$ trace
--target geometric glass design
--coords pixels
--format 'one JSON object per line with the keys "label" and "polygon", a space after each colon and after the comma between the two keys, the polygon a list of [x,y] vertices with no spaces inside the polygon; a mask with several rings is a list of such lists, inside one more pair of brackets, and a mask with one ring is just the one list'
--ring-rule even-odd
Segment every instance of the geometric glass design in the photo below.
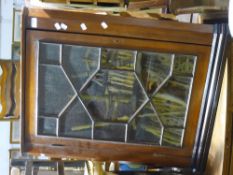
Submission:
{"label": "geometric glass design", "polygon": [[160,121],[158,116],[152,104],[149,101],[149,103],[145,105],[143,109],[136,115],[132,121],[130,121],[128,129],[128,138],[129,142],[140,143],[156,144],[159,145],[161,141],[161,136],[163,128]]}
{"label": "geometric glass design", "polygon": [[81,98],[85,105],[88,110],[95,121],[121,122],[128,122],[128,120],[139,107],[145,102],[146,98],[144,93],[133,72],[124,71],[100,70],[87,85],[87,86],[80,94]]}
{"label": "geometric glass design", "polygon": [[143,144],[162,146],[181,147],[183,143],[183,138],[186,125],[190,95],[191,93],[197,57],[192,55],[172,54],[132,50],[82,46],[76,45],[40,42],[38,55],[39,61],[38,70],[38,134],[44,135],[68,137],[97,140],[113,141],[126,143]]}

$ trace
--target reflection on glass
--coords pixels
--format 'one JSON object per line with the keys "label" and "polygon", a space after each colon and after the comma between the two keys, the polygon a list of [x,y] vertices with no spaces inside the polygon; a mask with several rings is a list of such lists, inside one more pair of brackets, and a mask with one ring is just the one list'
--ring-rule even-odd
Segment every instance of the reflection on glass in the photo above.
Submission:
{"label": "reflection on glass", "polygon": [[166,83],[152,99],[156,109],[161,119],[163,124],[166,126],[177,126],[181,127],[184,126],[187,104],[191,82],[192,78],[176,77],[171,77]]}
{"label": "reflection on glass", "polygon": [[60,117],[59,122],[60,123],[59,130],[59,135],[66,136],[84,138],[91,138],[92,125],[92,121],[91,120],[87,114],[79,100],[80,99],[75,98],[74,100],[68,107]]}
{"label": "reflection on glass", "polygon": [[174,74],[178,74],[182,75],[183,74],[187,76],[187,75],[189,76],[193,76],[196,60],[196,57],[191,55],[177,55],[175,56],[174,65],[174,71],[173,69]]}
{"label": "reflection on glass", "polygon": [[158,87],[162,85],[164,81],[168,78],[171,72],[173,58],[173,54],[164,54],[148,52],[139,52],[137,58],[137,60],[136,71],[142,82],[145,88],[148,95],[152,95],[156,90]]}
{"label": "reflection on glass", "polygon": [[101,51],[101,65],[103,68],[110,69],[115,69],[128,70],[132,70],[133,72],[134,67],[134,63],[136,52],[134,51],[129,50],[113,49],[103,48]]}
{"label": "reflection on glass", "polygon": [[86,87],[82,93],[81,91],[81,97],[89,112],[96,120],[116,122],[127,122],[132,115],[142,104],[146,98],[143,91],[133,73],[124,71],[99,71],[93,78],[89,84],[88,83]]}
{"label": "reflection on glass", "polygon": [[39,46],[39,57],[38,116],[46,116],[38,118],[39,133],[45,135],[56,135],[56,129],[58,124],[58,136],[104,140],[143,144],[166,146],[181,146],[186,119],[195,66],[198,57],[190,55],[171,54],[141,51],[120,49],[93,47],[63,44],[55,44],[42,42]]}
{"label": "reflection on glass", "polygon": [[149,102],[140,112],[130,123],[128,129],[128,141],[131,142],[141,143],[158,144],[160,143],[160,140],[162,129],[161,125],[158,119],[158,117],[153,107]]}
{"label": "reflection on glass", "polygon": [[92,47],[88,47],[67,45],[63,45],[62,53],[62,65],[68,76],[74,85],[75,89],[79,91],[82,86],[87,80],[96,70],[98,67],[99,57],[100,53],[100,49],[98,48]]}
{"label": "reflection on glass", "polygon": [[73,90],[65,76],[62,70],[59,66],[49,65],[43,65],[39,66],[39,96],[38,94],[39,102],[39,114],[44,115],[58,115],[60,112],[64,107],[70,100],[74,95],[75,94]]}
{"label": "reflection on glass", "polygon": [[40,54],[39,52],[40,57],[39,59],[40,63],[49,64],[55,64],[59,65],[60,63],[60,46],[59,44],[47,43],[40,43],[39,46],[39,50]]}
{"label": "reflection on glass", "polygon": [[47,117],[43,117],[40,116],[39,120],[38,118],[38,134],[47,135],[56,135],[57,121],[57,119],[55,118]]}
{"label": "reflection on glass", "polygon": [[165,146],[175,146],[179,147],[182,146],[182,141],[183,137],[184,129],[172,128],[165,128],[163,134],[163,138],[162,145]]}
{"label": "reflection on glass", "polygon": [[94,139],[101,140],[118,141],[124,142],[125,136],[125,125],[123,124],[114,124],[110,123],[96,122],[94,128]]}

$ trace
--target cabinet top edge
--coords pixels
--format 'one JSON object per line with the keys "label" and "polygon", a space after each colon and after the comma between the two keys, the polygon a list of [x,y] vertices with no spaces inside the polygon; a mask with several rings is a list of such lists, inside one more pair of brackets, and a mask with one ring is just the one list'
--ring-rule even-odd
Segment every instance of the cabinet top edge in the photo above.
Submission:
{"label": "cabinet top edge", "polygon": [[[214,27],[213,25],[200,24],[195,24],[183,23],[175,21],[161,20],[142,18],[118,16],[105,15],[90,13],[83,11],[82,12],[74,10],[54,9],[50,9],[34,7],[25,7],[24,10],[23,15],[26,21],[30,21],[30,18],[37,18],[44,22],[40,23],[41,25],[34,29],[40,30],[44,30],[57,31],[54,27],[51,22],[55,23],[61,21],[67,21],[70,25],[65,32],[79,33],[92,34],[100,34],[112,36],[132,37],[144,39],[156,40],[177,42],[202,45],[206,45],[210,46],[212,42]],[[81,30],[79,26],[83,23],[88,25],[88,30]],[[109,26],[106,30],[101,26],[103,22]],[[31,29],[31,24],[28,22],[26,25],[26,29]]]}
{"label": "cabinet top edge", "polygon": [[160,20],[148,18],[139,18],[131,16],[130,17],[122,16],[116,16],[102,13],[102,11],[93,11],[86,9],[57,9],[33,7],[26,7],[28,17],[48,18],[61,19],[73,20],[77,20],[80,18],[89,18],[89,20],[108,20],[116,22],[114,23],[133,25],[144,25],[149,27],[168,28],[172,28],[175,30],[187,30],[196,32],[207,33],[213,33],[213,25],[205,24],[196,24],[177,22],[179,21]]}

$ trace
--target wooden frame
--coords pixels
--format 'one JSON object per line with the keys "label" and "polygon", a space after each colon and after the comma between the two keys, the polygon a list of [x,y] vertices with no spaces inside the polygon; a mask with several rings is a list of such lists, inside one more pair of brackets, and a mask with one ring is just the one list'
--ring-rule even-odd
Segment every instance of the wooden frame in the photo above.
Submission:
{"label": "wooden frame", "polygon": [[[183,168],[187,168],[191,171],[191,167],[198,171],[203,171],[203,167],[199,167],[198,161],[202,160],[206,154],[211,133],[206,135],[203,132],[211,131],[212,122],[214,118],[215,106],[211,104],[206,111],[211,113],[207,115],[201,106],[205,106],[206,101],[210,100],[208,96],[215,94],[214,98],[218,99],[218,85],[210,93],[208,83],[216,81],[215,77],[210,78],[210,75],[214,72],[216,76],[222,75],[215,66],[221,66],[224,59],[221,55],[217,55],[217,45],[221,43],[219,37],[220,33],[225,31],[216,29],[216,34],[215,42],[212,42],[213,36],[213,26],[201,25],[183,24],[175,22],[164,22],[147,19],[138,19],[126,17],[115,17],[103,16],[74,12],[68,12],[52,10],[48,10],[44,11],[39,9],[25,9],[24,14],[25,26],[24,35],[25,41],[23,44],[24,58],[22,63],[25,80],[23,84],[25,95],[23,101],[25,101],[22,124],[25,128],[23,135],[23,151],[29,152],[33,154],[45,153],[47,155],[55,157],[76,157],[77,154],[79,158],[102,160],[106,161],[113,160],[137,161],[150,163],[154,162],[158,166],[178,166]],[[57,138],[46,136],[39,136],[35,130],[36,126],[37,90],[37,44],[39,40],[51,42],[58,42],[57,38],[62,43],[121,48],[132,49],[137,49],[160,52],[193,54],[197,56],[198,60],[191,98],[188,121],[182,149],[176,149],[160,147],[151,147],[140,145],[111,142],[92,141],[81,139],[61,138]],[[54,29],[55,22],[64,23],[68,26],[62,32]],[[86,30],[82,30],[79,23],[73,22],[77,18],[88,26]],[[106,31],[98,25],[104,21],[109,26]],[[204,120],[211,121],[206,125],[202,125]],[[218,61],[213,62],[214,59]]]}
{"label": "wooden frame", "polygon": [[19,119],[17,120],[11,120],[10,123],[10,143],[13,144],[19,144],[20,142],[20,121]]}

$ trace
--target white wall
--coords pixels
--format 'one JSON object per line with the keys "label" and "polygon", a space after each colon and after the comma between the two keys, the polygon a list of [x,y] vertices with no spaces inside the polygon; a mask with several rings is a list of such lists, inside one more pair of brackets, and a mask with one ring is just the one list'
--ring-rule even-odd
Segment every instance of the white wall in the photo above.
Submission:
{"label": "white wall", "polygon": [[[12,35],[12,31],[13,11],[13,0],[0,0],[0,59],[11,59],[11,53]],[[19,148],[19,145],[14,145],[10,144],[10,121],[4,122],[1,121],[0,124],[0,173],[2,175],[9,175],[9,149],[14,148]]]}
{"label": "white wall", "polygon": [[1,18],[0,33],[0,58],[3,59],[11,59],[11,52],[12,34],[12,30],[13,12],[13,0],[0,0],[1,4],[0,14]]}
{"label": "white wall", "polygon": [[0,174],[3,175],[9,175],[9,149],[15,148],[19,148],[19,145],[17,144],[10,144],[10,122],[8,121],[6,122],[0,122],[0,140]]}

